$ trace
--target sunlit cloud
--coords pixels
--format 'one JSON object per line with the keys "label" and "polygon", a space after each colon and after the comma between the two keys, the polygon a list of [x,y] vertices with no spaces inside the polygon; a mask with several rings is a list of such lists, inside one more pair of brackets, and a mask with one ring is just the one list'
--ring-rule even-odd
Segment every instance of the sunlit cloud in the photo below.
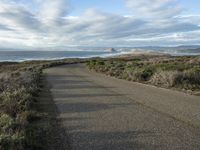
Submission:
{"label": "sunlit cloud", "polygon": [[61,46],[66,47],[71,45],[84,46],[134,46],[157,45],[163,45],[196,44],[199,39],[200,28],[199,24],[200,16],[182,15],[185,9],[181,7],[180,3],[175,0],[125,0],[126,7],[130,14],[128,15],[104,12],[103,10],[97,10],[93,8],[88,8],[85,12],[78,16],[71,16],[71,10],[72,3],[68,0],[33,0],[28,2],[23,0],[0,0],[0,17],[1,21],[0,26],[0,41],[1,47],[17,47],[22,48],[33,47],[57,47]]}

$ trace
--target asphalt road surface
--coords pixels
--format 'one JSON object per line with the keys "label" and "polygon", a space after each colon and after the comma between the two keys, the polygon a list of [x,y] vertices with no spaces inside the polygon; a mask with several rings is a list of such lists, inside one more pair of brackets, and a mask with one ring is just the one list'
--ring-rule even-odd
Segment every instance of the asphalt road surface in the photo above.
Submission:
{"label": "asphalt road surface", "polygon": [[47,80],[51,86],[51,94],[59,112],[59,119],[60,117],[65,130],[68,134],[69,142],[72,150],[138,150],[142,149],[147,150],[154,150],[158,149],[165,150],[200,150],[200,97],[189,95],[179,92],[131,82],[110,77],[89,71],[81,64],[77,64],[75,65],[68,65],[56,67],[45,70]]}

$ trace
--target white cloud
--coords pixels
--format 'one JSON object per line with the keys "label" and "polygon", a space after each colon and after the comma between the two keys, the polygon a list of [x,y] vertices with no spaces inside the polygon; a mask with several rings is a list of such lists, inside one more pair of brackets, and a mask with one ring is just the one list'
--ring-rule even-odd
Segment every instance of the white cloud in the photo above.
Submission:
{"label": "white cloud", "polygon": [[183,9],[178,3],[176,0],[125,0],[126,2],[127,7],[135,14],[139,17],[151,18],[164,19],[168,18],[173,17],[179,14],[183,11]]}
{"label": "white cloud", "polygon": [[35,0],[37,3],[39,7],[38,17],[43,21],[47,23],[51,23],[55,22],[53,23],[58,23],[61,19],[61,18],[66,16],[69,12],[70,8],[70,5],[69,0]]}
{"label": "white cloud", "polygon": [[[0,28],[0,44],[11,46],[15,45],[18,47],[55,47],[73,45],[104,46],[117,46],[121,45],[126,46],[151,45],[174,44],[191,43],[199,40],[200,27],[199,26],[199,18],[192,16],[182,16],[181,13],[183,11],[176,0],[125,0],[129,8],[132,12],[132,15],[127,16],[108,13],[93,9],[89,9],[79,16],[70,16],[70,4],[68,0],[34,0],[34,3],[37,9],[30,8],[28,4],[21,0],[15,1],[17,0],[0,0],[0,17],[1,21]],[[192,34],[196,32],[199,34]]]}

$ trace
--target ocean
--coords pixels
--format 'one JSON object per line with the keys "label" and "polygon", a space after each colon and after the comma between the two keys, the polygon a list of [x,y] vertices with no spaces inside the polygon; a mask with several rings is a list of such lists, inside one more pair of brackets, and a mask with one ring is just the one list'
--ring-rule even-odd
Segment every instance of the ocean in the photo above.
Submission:
{"label": "ocean", "polygon": [[82,58],[99,57],[105,57],[113,55],[117,55],[119,53],[112,53],[104,51],[0,51],[0,61],[3,62],[5,61],[18,62],[30,60],[53,60],[57,59],[74,58]]}
{"label": "ocean", "polygon": [[81,58],[100,57],[107,57],[117,55],[132,53],[140,51],[143,52],[157,52],[161,53],[170,54],[174,56],[194,55],[200,55],[200,49],[188,50],[184,50],[166,49],[167,48],[163,49],[159,48],[160,49],[149,49],[139,48],[141,49],[135,48],[120,48],[122,49],[117,49],[117,51],[115,52],[111,52],[104,50],[93,50],[87,51],[88,50],[72,51],[30,51],[12,50],[13,51],[7,50],[8,51],[4,50],[5,51],[0,50],[0,62],[10,61],[13,62],[19,62],[31,60],[53,60],[57,59],[74,58]]}

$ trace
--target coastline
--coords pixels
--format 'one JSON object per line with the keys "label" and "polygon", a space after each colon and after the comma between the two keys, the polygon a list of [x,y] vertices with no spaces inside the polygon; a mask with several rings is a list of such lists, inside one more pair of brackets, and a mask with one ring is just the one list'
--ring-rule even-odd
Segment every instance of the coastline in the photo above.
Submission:
{"label": "coastline", "polygon": [[49,51],[0,51],[0,62],[17,62],[36,61],[53,61],[67,59],[73,59],[77,58],[82,59],[87,59],[99,57],[102,58],[122,57],[129,57],[141,55],[160,56],[195,56],[200,55],[200,53],[176,53],[153,51],[149,50],[149,51],[134,49],[132,50],[127,50],[123,51],[121,50],[117,50],[113,52],[103,51],[78,51],[74,52],[70,51],[55,51],[57,52]]}

